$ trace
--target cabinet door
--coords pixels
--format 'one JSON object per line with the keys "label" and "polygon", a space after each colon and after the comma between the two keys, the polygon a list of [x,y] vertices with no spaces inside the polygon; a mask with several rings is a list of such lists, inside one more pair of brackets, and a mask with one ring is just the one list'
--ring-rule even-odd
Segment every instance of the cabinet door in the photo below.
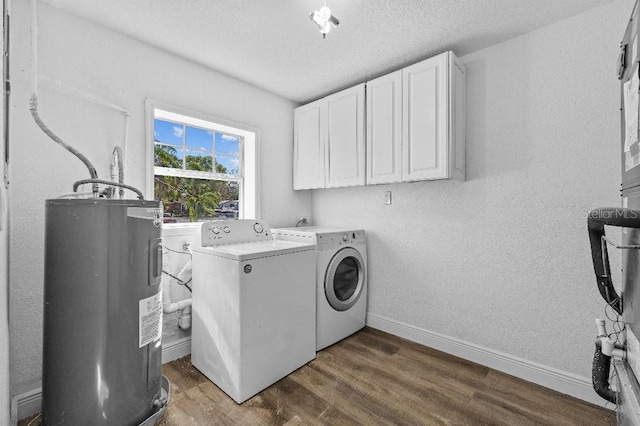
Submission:
{"label": "cabinet door", "polygon": [[371,81],[367,82],[366,94],[367,114],[367,184],[393,183],[402,181],[402,69]]}
{"label": "cabinet door", "polygon": [[338,187],[364,185],[365,181],[364,105],[365,85],[362,84],[326,97],[327,119],[326,187]]}
{"label": "cabinet door", "polygon": [[325,188],[325,140],[324,109],[326,105],[322,99],[295,109],[294,116],[294,149],[293,172],[293,189],[299,189]]}
{"label": "cabinet door", "polygon": [[450,115],[449,138],[449,148],[450,152],[449,156],[450,178],[461,181],[465,181],[466,171],[466,158],[465,152],[466,148],[465,111],[466,104],[465,75],[465,68],[452,53],[450,54],[449,71],[449,111]]}
{"label": "cabinet door", "polygon": [[449,178],[448,154],[448,125],[449,121],[448,98],[448,61],[449,53],[448,52],[408,67],[403,70],[403,181]]}

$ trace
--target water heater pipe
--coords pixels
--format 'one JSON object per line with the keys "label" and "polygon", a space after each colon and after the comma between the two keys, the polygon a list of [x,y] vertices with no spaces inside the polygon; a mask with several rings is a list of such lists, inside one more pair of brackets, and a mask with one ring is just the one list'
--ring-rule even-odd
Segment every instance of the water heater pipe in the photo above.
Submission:
{"label": "water heater pipe", "polygon": [[[92,179],[99,179],[95,168],[87,158],[74,148],[64,142],[46,126],[39,116],[38,112],[37,89],[38,72],[37,37],[37,0],[32,0],[32,4],[31,47],[32,89],[32,94],[30,100],[30,108],[31,114],[34,120],[44,133],[61,146],[81,160],[88,169]],[[95,197],[98,193],[98,184],[94,183],[92,191]]]}
{"label": "water heater pipe", "polygon": [[[116,105],[110,103],[78,89],[72,88],[73,90],[82,94],[92,99],[96,99],[100,102],[108,105],[123,112],[125,120],[124,150],[117,147],[118,151],[118,157],[119,179],[118,183],[108,181],[99,179],[96,169],[92,164],[84,155],[61,139],[52,131],[47,127],[40,117],[38,111],[38,101],[37,97],[38,89],[38,39],[37,8],[37,0],[31,0],[32,9],[31,36],[31,76],[32,94],[30,100],[30,108],[31,114],[34,120],[44,133],[61,146],[82,161],[88,169],[91,179],[81,181],[74,184],[74,193],[79,184],[88,183],[92,183],[92,192],[94,197],[99,197],[98,184],[103,184],[120,187],[120,198],[124,198],[124,192],[123,188],[129,189],[137,193],[139,199],[144,199],[142,192],[130,186],[124,184],[124,157],[126,154],[126,146],[128,141],[129,121],[131,115],[129,111]],[[56,82],[61,85],[64,83]]]}
{"label": "water heater pipe", "polygon": [[136,188],[129,185],[119,183],[106,180],[98,179],[83,179],[85,180],[76,181],[73,186],[74,192],[76,192],[78,187],[83,184],[92,183],[95,187],[98,184],[102,184],[111,186],[115,186],[131,190],[137,194],[139,199],[142,200],[145,198],[142,192]]}
{"label": "water heater pipe", "polygon": [[37,60],[38,56],[37,49],[37,40],[38,36],[37,31],[38,27],[37,22],[37,0],[31,0],[31,9],[32,13],[31,20],[31,50],[30,54],[31,58],[31,82],[32,94],[35,95],[38,93],[37,87],[38,83],[38,71]]}
{"label": "water heater pipe", "polygon": [[126,165],[127,157],[127,152],[129,133],[129,128],[131,115],[128,111],[124,113],[125,118],[125,122],[124,137],[120,155],[122,165],[121,166],[120,177],[124,183]]}
{"label": "water heater pipe", "polygon": [[[126,158],[129,134],[129,127],[131,112],[127,109],[114,103],[99,97],[91,93],[45,75],[39,73],[34,77],[38,80],[42,79],[56,86],[58,86],[63,90],[72,92],[97,103],[121,112],[125,118],[124,136],[122,146],[123,169],[126,168]],[[111,179],[115,181],[115,178]]]}
{"label": "water heater pipe", "polygon": [[129,110],[112,102],[102,98],[92,93],[82,89],[76,87],[69,84],[53,78],[45,74],[39,73],[37,75],[38,81],[42,80],[46,81],[52,85],[58,86],[62,89],[72,92],[97,103],[121,112],[126,116],[132,114]]}
{"label": "water heater pipe", "polygon": [[[122,184],[124,183],[124,178],[123,155],[123,150],[118,146],[116,146],[113,151],[113,159],[111,173],[111,181],[117,181]],[[120,187],[119,193],[120,199],[124,199],[124,188]],[[128,126],[128,116],[127,118],[127,128]]]}
{"label": "water heater pipe", "polygon": [[131,112],[127,109],[114,103],[99,97],[91,93],[45,75],[39,73],[35,76],[37,80],[42,79],[66,91],[75,93],[89,100],[121,112],[125,118],[124,136],[122,146],[123,168],[126,168],[126,158],[129,134],[129,125],[131,116]]}
{"label": "water heater pipe", "polygon": [[[44,133],[61,146],[82,161],[88,169],[92,179],[99,179],[95,168],[87,158],[77,150],[63,141],[45,125],[39,116],[38,111],[37,95],[35,93],[31,95],[30,104],[30,108],[31,114],[34,120]],[[94,193],[97,193],[97,183],[95,187]]]}

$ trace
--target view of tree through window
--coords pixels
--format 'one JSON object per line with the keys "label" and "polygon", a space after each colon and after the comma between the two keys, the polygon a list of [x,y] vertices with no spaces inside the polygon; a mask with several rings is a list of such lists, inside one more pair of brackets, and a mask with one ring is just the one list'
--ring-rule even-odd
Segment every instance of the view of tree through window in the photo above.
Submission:
{"label": "view of tree through window", "polygon": [[239,204],[239,188],[242,180],[240,155],[242,143],[242,137],[212,130],[189,126],[181,123],[158,119],[154,119],[154,198],[163,202],[165,217],[165,222],[183,222],[214,218],[238,218]]}

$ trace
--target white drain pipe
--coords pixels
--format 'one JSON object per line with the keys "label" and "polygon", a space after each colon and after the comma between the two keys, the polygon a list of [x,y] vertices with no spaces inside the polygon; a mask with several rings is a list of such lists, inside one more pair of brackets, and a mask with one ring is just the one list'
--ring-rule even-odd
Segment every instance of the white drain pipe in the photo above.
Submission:
{"label": "white drain pipe", "polygon": [[191,324],[191,310],[192,300],[191,298],[175,302],[170,302],[167,292],[163,291],[163,314],[171,314],[180,311],[180,316],[178,325],[181,329],[186,330],[190,328]]}
{"label": "white drain pipe", "polygon": [[[191,298],[176,302],[171,302],[169,298],[168,293],[163,291],[163,314],[169,314],[181,311],[178,325],[181,329],[186,330],[190,328],[191,324],[191,310],[192,300]],[[180,285],[181,281],[180,278],[191,264],[189,260],[183,267],[176,277],[172,276]]]}
{"label": "white drain pipe", "polygon": [[191,299],[189,299],[189,305],[182,309],[178,324],[180,329],[187,330],[190,328],[191,324]]}

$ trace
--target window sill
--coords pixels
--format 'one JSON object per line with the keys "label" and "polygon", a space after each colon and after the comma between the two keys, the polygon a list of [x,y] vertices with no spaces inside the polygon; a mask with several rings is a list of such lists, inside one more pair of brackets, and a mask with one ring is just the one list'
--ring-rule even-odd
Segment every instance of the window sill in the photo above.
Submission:
{"label": "window sill", "polygon": [[202,222],[194,222],[192,223],[180,223],[174,224],[170,223],[166,223],[162,225],[162,237],[168,237],[182,235],[189,235],[198,234],[202,225]]}

